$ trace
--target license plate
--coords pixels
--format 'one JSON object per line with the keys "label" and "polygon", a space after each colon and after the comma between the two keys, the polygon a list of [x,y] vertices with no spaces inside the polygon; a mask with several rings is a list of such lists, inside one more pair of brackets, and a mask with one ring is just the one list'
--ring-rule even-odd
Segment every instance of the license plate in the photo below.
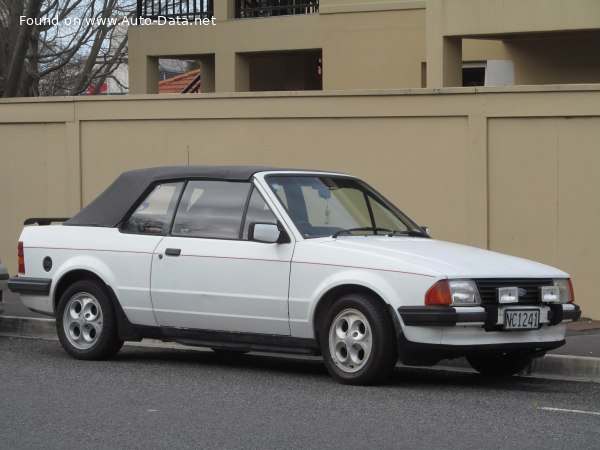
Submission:
{"label": "license plate", "polygon": [[540,311],[536,309],[537,310],[505,310],[504,323],[504,330],[512,330],[535,329],[539,328],[539,323]]}

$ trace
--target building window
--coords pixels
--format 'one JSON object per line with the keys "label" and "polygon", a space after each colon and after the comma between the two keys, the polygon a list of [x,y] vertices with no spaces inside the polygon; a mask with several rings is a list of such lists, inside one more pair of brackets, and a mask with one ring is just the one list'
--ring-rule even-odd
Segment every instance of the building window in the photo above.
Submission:
{"label": "building window", "polygon": [[463,63],[462,74],[462,86],[465,87],[485,86],[486,62],[481,63]]}

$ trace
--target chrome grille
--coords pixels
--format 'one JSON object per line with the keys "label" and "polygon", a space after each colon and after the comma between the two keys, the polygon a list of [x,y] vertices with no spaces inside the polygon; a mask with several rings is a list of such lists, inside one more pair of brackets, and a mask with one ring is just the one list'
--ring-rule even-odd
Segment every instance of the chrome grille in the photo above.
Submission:
{"label": "chrome grille", "polygon": [[511,278],[504,278],[500,279],[475,279],[483,305],[498,305],[497,293],[497,289],[503,287],[517,287],[526,291],[525,296],[520,296],[518,304],[531,305],[540,303],[539,291],[539,287],[544,286],[549,286],[553,285],[553,279],[533,279],[525,278],[521,279]]}

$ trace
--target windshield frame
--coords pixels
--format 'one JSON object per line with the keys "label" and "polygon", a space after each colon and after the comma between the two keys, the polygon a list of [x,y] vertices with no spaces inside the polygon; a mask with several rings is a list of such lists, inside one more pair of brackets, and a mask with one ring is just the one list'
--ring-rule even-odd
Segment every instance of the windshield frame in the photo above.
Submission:
{"label": "windshield frame", "polygon": [[[339,236],[389,236],[430,238],[427,232],[389,200],[370,185],[364,181],[356,177],[344,174],[324,172],[313,173],[299,172],[286,172],[282,173],[272,172],[266,174],[262,177],[269,192],[276,203],[286,214],[294,228],[303,239],[319,239],[331,237],[335,234]],[[273,188],[270,179],[273,178],[312,178],[321,179],[325,178],[347,180],[356,183],[358,188],[366,198],[370,198],[369,203],[374,200],[378,202],[392,212],[400,222],[404,224],[409,232],[406,233],[385,233],[376,231],[372,234],[365,234],[357,235],[334,232],[322,235],[308,236],[303,233],[300,229],[289,210]],[[373,226],[375,226],[372,214],[370,219]],[[367,202],[367,206],[371,214],[371,207]]]}

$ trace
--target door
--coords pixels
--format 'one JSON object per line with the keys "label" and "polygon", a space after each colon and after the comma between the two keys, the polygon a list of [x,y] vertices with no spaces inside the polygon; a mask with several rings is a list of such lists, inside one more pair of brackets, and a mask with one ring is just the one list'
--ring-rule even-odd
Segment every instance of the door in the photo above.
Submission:
{"label": "door", "polygon": [[290,335],[288,316],[288,292],[293,243],[271,244],[248,241],[248,230],[251,222],[272,223],[278,222],[257,190],[246,182],[195,180],[188,182],[177,211],[171,234],[161,241],[154,252],[151,279],[151,293],[155,317],[160,326],[170,327],[285,335]]}

